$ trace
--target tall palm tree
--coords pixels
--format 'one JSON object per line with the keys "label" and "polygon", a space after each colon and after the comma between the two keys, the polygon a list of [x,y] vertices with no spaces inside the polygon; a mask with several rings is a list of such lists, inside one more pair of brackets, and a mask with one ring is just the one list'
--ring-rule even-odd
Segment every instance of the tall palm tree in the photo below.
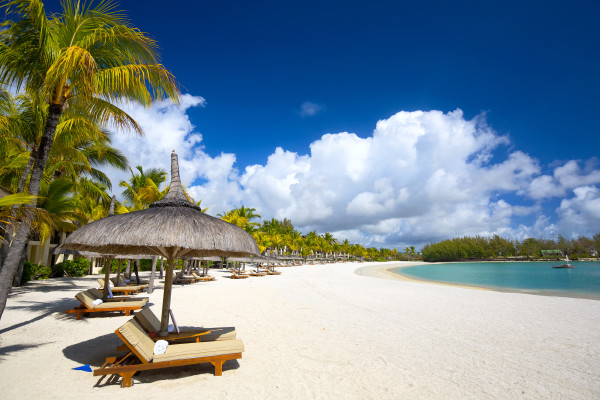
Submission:
{"label": "tall palm tree", "polygon": [[[44,126],[44,132],[35,155],[28,190],[31,195],[38,195],[42,177],[58,124],[67,107],[85,110],[85,114],[94,115],[104,124],[141,133],[141,128],[132,118],[114,104],[118,101],[130,101],[148,105],[155,99],[170,98],[178,102],[179,94],[173,75],[158,62],[156,43],[143,33],[131,26],[112,0],[102,1],[95,5],[79,0],[64,0],[62,13],[47,17],[42,0],[11,0],[4,3],[6,19],[0,32],[0,81],[13,85],[19,90],[24,89],[29,93],[41,93],[48,102],[48,112]],[[28,224],[21,224],[17,232],[0,273],[0,318],[4,310],[9,288],[30,231]]]}

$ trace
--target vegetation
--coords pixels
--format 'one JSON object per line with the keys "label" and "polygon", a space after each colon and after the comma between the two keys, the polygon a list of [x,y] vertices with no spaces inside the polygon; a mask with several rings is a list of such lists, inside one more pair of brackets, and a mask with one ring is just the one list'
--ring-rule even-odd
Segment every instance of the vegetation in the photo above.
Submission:
{"label": "vegetation", "polygon": [[88,273],[90,265],[90,261],[84,258],[80,257],[73,260],[66,260],[62,262],[55,264],[52,268],[52,277],[58,277],[66,276],[77,277],[84,276]]}
{"label": "vegetation", "polygon": [[[522,259],[561,258],[567,255],[572,259],[597,257],[600,250],[600,234],[595,234],[592,239],[585,237],[569,240],[560,235],[556,240],[549,240],[528,238],[520,242],[502,238],[496,235],[490,238],[477,236],[450,239],[424,246],[421,252],[425,261],[451,261],[475,259],[512,259],[517,258]],[[560,255],[542,256],[542,250],[560,250]]]}
{"label": "vegetation", "polygon": [[21,285],[25,284],[31,280],[44,279],[48,279],[52,274],[52,270],[49,266],[41,265],[31,263],[25,260],[23,273],[21,279]]}
{"label": "vegetation", "polygon": [[263,221],[262,223],[256,222],[261,216],[257,214],[255,208],[247,208],[243,206],[218,215],[224,220],[239,226],[252,234],[257,243],[261,253],[268,255],[281,256],[285,255],[306,258],[351,259],[365,259],[382,261],[403,259],[408,255],[412,258],[417,257],[414,253],[414,247],[409,248],[407,253],[403,255],[395,249],[391,250],[383,248],[379,249],[374,247],[366,248],[358,244],[350,244],[348,240],[340,241],[336,240],[330,232],[320,235],[313,231],[303,235],[295,228],[289,219],[278,220],[274,219]]}
{"label": "vegetation", "polygon": [[[16,163],[6,166],[11,170],[20,172],[15,193],[27,192],[31,196],[39,196],[44,179],[62,178],[66,175],[82,178],[80,166],[99,182],[103,177],[92,172],[94,157],[74,145],[72,153],[58,148],[57,142],[63,134],[61,128],[74,134],[63,136],[79,142],[87,132],[92,153],[102,153],[93,140],[105,137],[107,127],[142,133],[139,125],[115,104],[124,101],[134,102],[147,106],[157,99],[169,98],[177,102],[179,94],[174,78],[158,61],[156,43],[130,24],[112,1],[100,1],[95,5],[91,2],[76,0],[64,0],[61,13],[47,15],[42,0],[7,0],[0,5],[6,15],[0,31],[0,81],[5,84],[0,96],[0,153]],[[9,240],[9,247],[0,271],[0,317],[3,312],[8,294],[32,227],[28,221],[17,214],[11,224],[16,226]],[[32,118],[13,118],[18,109],[7,94],[8,84],[21,93],[31,102]],[[91,193],[88,186],[79,196],[102,197],[101,193]],[[40,204],[38,200],[20,207],[34,208]],[[48,161],[54,158],[55,163],[49,163],[54,169],[48,171]],[[21,171],[17,163],[25,164]]]}

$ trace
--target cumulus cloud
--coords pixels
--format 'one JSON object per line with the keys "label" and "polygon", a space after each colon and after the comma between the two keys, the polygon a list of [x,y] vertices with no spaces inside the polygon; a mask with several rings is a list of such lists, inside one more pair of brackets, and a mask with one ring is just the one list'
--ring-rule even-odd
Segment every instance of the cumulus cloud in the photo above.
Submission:
{"label": "cumulus cloud", "polygon": [[600,189],[594,186],[582,186],[573,189],[573,197],[562,200],[557,212],[560,218],[558,225],[562,233],[566,236],[575,236],[582,235],[591,236],[598,232],[600,224]]}
{"label": "cumulus cloud", "polygon": [[[178,153],[182,183],[189,185],[198,178],[203,178],[211,182],[224,182],[234,171],[235,155],[223,153],[215,157],[210,156],[204,152],[201,133],[197,132],[186,113],[191,107],[204,107],[206,103],[205,98],[184,94],[179,105],[175,105],[169,101],[156,102],[150,107],[146,108],[133,104],[122,105],[123,109],[127,112],[141,125],[144,135],[138,136],[131,133],[117,133],[113,135],[113,146],[119,149],[127,156],[130,166],[134,167],[140,164],[144,169],[155,168],[161,168],[170,173],[170,153],[174,150]],[[128,180],[131,176],[131,172],[108,169],[107,172],[113,184],[113,192],[118,195],[122,190],[118,185],[121,180]]]}
{"label": "cumulus cloud", "polygon": [[[180,106],[160,103],[149,109],[131,109],[132,114],[146,130],[146,138],[118,137],[115,145],[124,150],[133,165],[168,167],[169,154],[172,149],[178,150],[184,185],[201,178],[203,183],[189,188],[191,194],[214,214],[243,204],[254,208],[265,218],[288,218],[302,231],[332,232],[337,237],[370,246],[402,247],[464,235],[495,234],[521,239],[529,236],[552,237],[563,230],[575,234],[588,234],[600,223],[600,195],[596,184],[600,182],[600,174],[594,159],[588,162],[568,161],[555,166],[551,174],[543,174],[538,160],[520,151],[508,152],[509,139],[493,131],[482,116],[467,121],[461,110],[445,113],[438,111],[400,112],[377,123],[371,136],[362,138],[351,132],[329,133],[310,144],[309,154],[300,154],[278,147],[264,162],[237,170],[235,154],[209,155],[202,145],[202,137],[187,118],[186,109],[204,105],[204,98],[186,95]],[[563,199],[557,211],[543,206],[543,199],[561,195]]]}
{"label": "cumulus cloud", "polygon": [[584,168],[581,168],[580,163],[575,160],[570,160],[555,168],[552,175],[545,175],[539,176],[532,180],[528,189],[528,196],[534,199],[545,199],[555,197],[562,197],[569,191],[581,186],[599,184],[600,182],[600,170],[596,169],[597,163],[597,159],[593,159],[586,162]]}
{"label": "cumulus cloud", "polygon": [[323,109],[324,108],[320,105],[309,101],[305,101],[305,102],[301,104],[298,114],[302,117],[311,117],[315,115]]}

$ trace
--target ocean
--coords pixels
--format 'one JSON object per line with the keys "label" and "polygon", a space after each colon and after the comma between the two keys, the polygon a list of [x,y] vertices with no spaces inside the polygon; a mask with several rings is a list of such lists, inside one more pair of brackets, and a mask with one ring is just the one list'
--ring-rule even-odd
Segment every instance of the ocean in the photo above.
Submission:
{"label": "ocean", "polygon": [[402,268],[391,269],[392,272],[414,279],[487,288],[495,290],[504,290],[573,297],[595,298],[600,299],[600,262],[570,262],[576,268],[568,269],[556,269],[551,266],[563,264],[563,260],[552,262],[478,262],[460,263],[426,264]]}

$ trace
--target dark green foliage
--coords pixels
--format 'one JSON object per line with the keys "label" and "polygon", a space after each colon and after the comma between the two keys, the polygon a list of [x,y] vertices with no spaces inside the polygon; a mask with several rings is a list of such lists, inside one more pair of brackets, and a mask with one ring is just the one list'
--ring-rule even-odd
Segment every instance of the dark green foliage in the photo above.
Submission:
{"label": "dark green foliage", "polygon": [[24,266],[21,282],[21,286],[25,284],[29,281],[35,279],[45,279],[49,278],[52,273],[51,268],[44,265],[40,265],[32,263],[25,261]]}
{"label": "dark green foliage", "polygon": [[[121,271],[124,271],[126,267],[126,260],[120,260],[112,259],[111,273],[117,273],[117,268],[118,262],[121,262]],[[140,266],[139,271],[151,271],[152,261],[151,259],[146,260],[140,260]],[[162,260],[158,259],[156,269],[158,270],[160,269],[161,261]],[[104,266],[100,272],[105,273]],[[137,261],[133,260],[130,262],[134,263]],[[179,266],[181,263],[179,260]],[[133,271],[133,264],[132,269]]]}
{"label": "dark green foliage", "polygon": [[85,276],[89,269],[90,261],[84,258],[78,258],[74,261],[66,260],[60,263],[55,264],[52,268],[52,277],[61,277],[65,275],[74,277],[78,277]]}
{"label": "dark green foliage", "polygon": [[502,238],[496,235],[490,238],[477,236],[449,239],[438,243],[428,244],[422,248],[422,254],[425,261],[457,261],[474,259],[478,260],[517,257],[521,259],[542,259],[542,250],[549,250],[558,249],[562,251],[562,255],[548,257],[544,259],[562,258],[567,254],[572,260],[582,258],[597,257],[597,253],[600,247],[600,234],[596,234],[592,240],[585,237],[569,240],[559,235],[556,241],[532,238],[527,238],[520,242]]}

